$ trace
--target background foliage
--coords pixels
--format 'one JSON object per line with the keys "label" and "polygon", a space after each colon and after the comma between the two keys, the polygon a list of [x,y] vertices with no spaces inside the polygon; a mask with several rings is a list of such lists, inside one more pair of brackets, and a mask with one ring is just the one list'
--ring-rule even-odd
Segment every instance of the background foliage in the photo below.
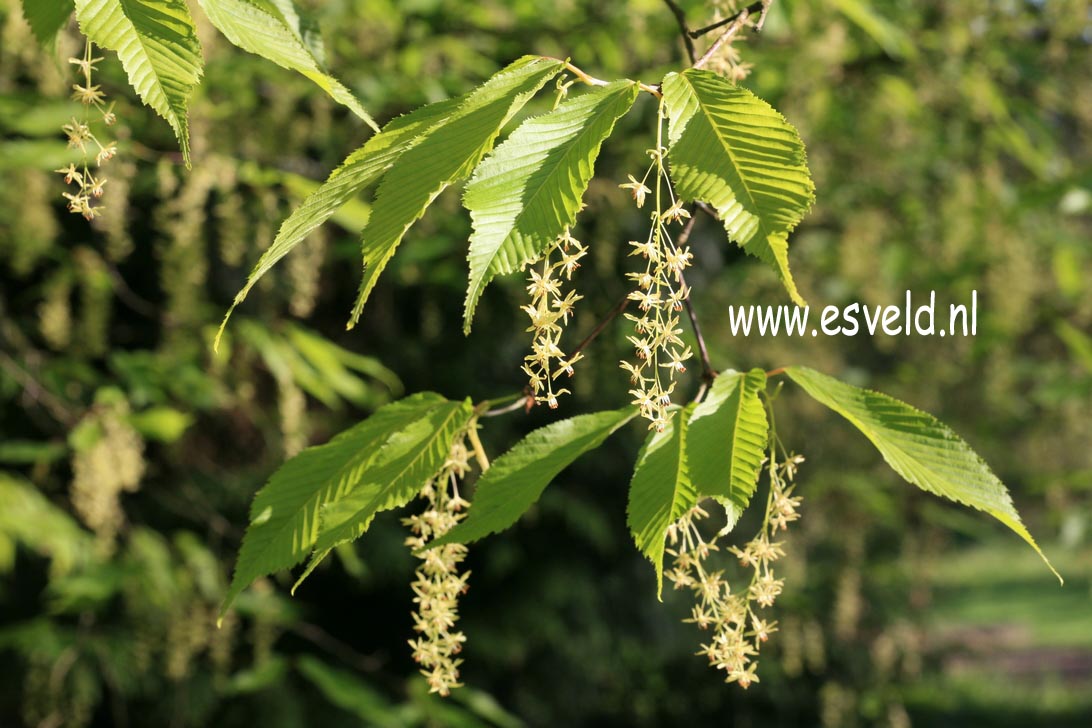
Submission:
{"label": "background foliage", "polygon": [[[740,724],[1086,724],[1092,714],[1092,459],[1092,317],[1090,228],[1092,103],[1089,5],[1079,0],[926,4],[857,0],[777,2],[763,34],[742,47],[754,70],[745,85],[785,114],[807,142],[818,202],[794,235],[791,256],[796,284],[812,305],[895,302],[906,288],[958,302],[979,290],[979,334],[976,338],[731,339],[722,313],[728,304],[785,302],[776,274],[725,245],[716,223],[700,219],[691,240],[698,262],[690,278],[718,368],[805,364],[893,394],[939,416],[990,461],[1068,584],[1060,590],[1033,553],[1000,527],[902,486],[857,434],[799,395],[779,399],[781,436],[809,456],[800,476],[805,515],[790,544],[776,659],[763,662],[763,683],[745,693],[726,687],[696,656],[682,600],[655,601],[655,574],[631,545],[625,522],[626,488],[642,433],[633,426],[561,477],[519,527],[471,547],[473,580],[463,607],[467,689],[446,703],[428,699],[409,659],[411,558],[397,517],[380,516],[365,543],[339,549],[290,600],[287,573],[244,593],[222,631],[213,626],[252,495],[285,456],[338,432],[405,390],[479,399],[520,388],[524,346],[520,281],[502,277],[483,295],[470,337],[460,334],[469,222],[455,191],[447,191],[414,229],[376,286],[357,330],[342,330],[357,289],[358,235],[370,208],[364,199],[347,207],[263,279],[233,319],[219,356],[208,348],[218,320],[285,216],[371,130],[304,78],[236,49],[200,22],[206,74],[190,107],[191,172],[185,170],[170,127],[132,97],[116,59],[101,66],[124,133],[110,183],[107,213],[92,226],[64,212],[56,169],[69,159],[58,129],[73,113],[64,59],[80,50],[74,34],[61,35],[56,63],[41,52],[13,0],[0,0],[0,725],[359,725],[667,724],[731,719]],[[462,93],[525,52],[567,57],[598,77],[655,80],[682,64],[677,28],[662,2],[564,2],[545,15],[540,2],[311,2],[325,33],[329,66],[380,123],[422,104]],[[615,186],[639,167],[656,107],[644,97],[603,148],[575,235],[591,246],[576,283],[586,297],[574,325],[585,332],[625,292],[623,243],[647,223]],[[592,346],[564,406],[566,415],[618,407],[627,389],[615,363],[628,348],[620,324]],[[539,412],[490,420],[486,445],[496,452],[551,417]],[[683,3],[694,26],[710,18],[704,3]]]}

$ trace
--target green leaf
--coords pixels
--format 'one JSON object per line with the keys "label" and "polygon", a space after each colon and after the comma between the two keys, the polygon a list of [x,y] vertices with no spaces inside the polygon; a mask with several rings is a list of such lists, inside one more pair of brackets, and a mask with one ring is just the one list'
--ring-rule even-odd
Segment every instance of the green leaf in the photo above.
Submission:
{"label": "green leaf", "polygon": [[391,121],[383,127],[382,131],[353,153],[283,222],[273,243],[263,254],[249,275],[245,285],[236,296],[219,329],[214,344],[217,349],[225,327],[234,309],[241,303],[260,278],[310,234],[367,187],[378,180],[407,150],[420,141],[429,128],[446,118],[457,108],[463,99],[457,98],[428,105]]}
{"label": "green leaf", "polygon": [[275,654],[252,667],[235,672],[223,688],[225,694],[229,696],[253,694],[273,689],[277,685],[283,684],[289,667],[288,659],[280,655]]}
{"label": "green leaf", "polygon": [[678,74],[668,74],[661,87],[669,119],[669,171],[677,193],[682,199],[707,202],[715,208],[731,239],[748,252],[774,267],[794,302],[805,305],[796,288],[788,266],[787,236],[806,214],[814,198],[814,186],[805,162],[805,148],[796,130],[776,110],[749,91],[712,72],[690,69]]}
{"label": "green leaf", "polygon": [[767,418],[760,394],[766,388],[766,375],[760,368],[744,373],[728,370],[716,377],[705,400],[697,406],[690,420],[690,429],[687,444],[691,478],[699,495],[718,498],[738,517],[747,506],[756,488],[767,441]]}
{"label": "green leaf", "polygon": [[0,463],[23,465],[28,464],[47,464],[59,460],[67,455],[68,449],[63,443],[27,440],[10,439],[0,442]]}
{"label": "green leaf", "polygon": [[222,616],[239,593],[257,578],[298,564],[308,556],[318,537],[319,511],[322,505],[346,494],[361,482],[371,470],[371,462],[394,435],[424,418],[446,404],[447,400],[434,393],[420,393],[383,407],[366,420],[340,434],[324,445],[307,448],[281,466],[256,495],[250,511],[250,523],[245,534],[236,563],[233,579],[221,608]]}
{"label": "green leaf", "polygon": [[54,48],[57,35],[64,28],[72,14],[74,6],[73,0],[22,0],[22,6],[23,14],[29,24],[34,35],[41,46],[50,50]]}
{"label": "green leaf", "polygon": [[185,0],[76,0],[76,16],[82,32],[94,43],[117,53],[132,85],[144,103],[169,122],[178,139],[186,166],[190,163],[187,106],[192,89],[198,84],[202,73],[201,51],[194,25]]}
{"label": "green leaf", "polygon": [[290,0],[198,0],[209,19],[233,44],[247,51],[261,56],[287,69],[296,71],[314,82],[335,100],[348,108],[374,130],[379,131],[379,127],[362,106],[353,93],[329,73],[325,66],[324,49],[316,28],[300,15],[299,11]]}
{"label": "green leaf", "polygon": [[310,364],[319,375],[343,398],[361,406],[372,406],[377,398],[383,396],[370,383],[358,376],[356,372],[375,378],[391,392],[397,395],[401,394],[403,387],[396,374],[376,360],[344,349],[314,332],[297,325],[288,325],[287,330],[288,339],[295,348]]}
{"label": "green leaf", "polygon": [[688,461],[688,420],[693,409],[692,404],[672,417],[662,432],[651,431],[638,456],[630,486],[627,513],[627,524],[638,548],[654,564],[657,580],[657,596],[662,594],[663,561],[667,528],[697,503],[699,495],[690,476],[690,465]]}
{"label": "green leaf", "polygon": [[501,129],[545,83],[559,72],[563,64],[555,59],[525,56],[494,75],[484,84],[468,94],[455,112],[423,134],[423,139],[406,153],[383,177],[378,190],[371,217],[362,234],[364,265],[363,277],[349,326],[355,325],[375,284],[409,227],[422,216],[428,205],[448,186],[468,176],[491,149]]}
{"label": "green leaf", "polygon": [[[66,573],[75,567],[86,562],[93,544],[93,534],[86,531],[67,513],[48,499],[32,484],[22,479],[0,472],[0,541],[14,542],[50,558],[54,576]],[[10,564],[5,564],[5,557],[9,558],[14,555],[9,548],[6,553],[0,547],[0,571],[5,571]]]}
{"label": "green leaf", "polygon": [[194,422],[194,416],[190,413],[166,406],[156,406],[128,416],[129,423],[143,438],[168,443],[176,442]]}
{"label": "green leaf", "polygon": [[510,527],[534,504],[554,477],[581,455],[600,446],[606,438],[635,416],[636,410],[631,407],[583,415],[556,422],[532,432],[496,460],[478,481],[468,517],[444,536],[432,542],[429,547],[450,543],[468,543]]}
{"label": "green leaf", "polygon": [[637,84],[631,81],[618,81],[570,99],[551,112],[525,121],[477,169],[465,193],[464,202],[471,215],[474,227],[469,250],[470,280],[465,306],[464,331],[469,333],[475,308],[482,291],[495,276],[513,272],[538,259],[549,245],[568,227],[574,224],[583,196],[594,173],[594,165],[602,143],[611,133],[617,120],[631,108],[638,94]]}
{"label": "green leaf", "polygon": [[366,532],[377,513],[403,506],[415,497],[428,480],[442,468],[458,435],[465,430],[473,414],[473,407],[469,400],[463,402],[444,402],[392,435],[375,455],[363,476],[349,492],[323,506],[313,555],[304,573],[299,577],[293,590],[305,579],[333,548],[356,539]]}
{"label": "green leaf", "polygon": [[921,489],[988,513],[1019,535],[1038,552],[1051,570],[1061,579],[1023,524],[1004,485],[967,443],[936,418],[887,395],[855,387],[805,367],[788,367],[784,372],[815,399],[844,417],[872,441],[889,465],[900,475]]}
{"label": "green leaf", "polygon": [[0,172],[6,172],[25,169],[37,169],[46,171],[66,166],[71,163],[79,163],[83,156],[78,149],[70,147],[62,140],[28,139],[13,139],[9,136],[0,147]]}
{"label": "green leaf", "polygon": [[903,29],[877,12],[872,3],[859,0],[833,0],[832,5],[868,35],[893,59],[916,58],[918,54],[913,40]]}

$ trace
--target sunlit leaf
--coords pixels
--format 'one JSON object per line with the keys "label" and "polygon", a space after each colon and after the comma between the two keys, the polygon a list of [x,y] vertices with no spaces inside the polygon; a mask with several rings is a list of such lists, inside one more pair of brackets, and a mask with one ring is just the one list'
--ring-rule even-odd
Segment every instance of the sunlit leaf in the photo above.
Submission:
{"label": "sunlit leaf", "polygon": [[190,156],[187,107],[190,95],[202,75],[202,56],[194,25],[185,0],[76,0],[76,16],[82,32],[95,44],[116,52],[133,87],[144,102],[166,120],[175,132],[187,165]]}
{"label": "sunlit leaf", "polygon": [[931,415],[884,394],[855,387],[805,367],[789,367],[784,372],[816,400],[843,416],[875,445],[889,465],[906,480],[924,490],[988,513],[1014,531],[1038,552],[1056,574],[1032,536],[1022,523],[1005,486],[965,441]]}
{"label": "sunlit leaf", "polygon": [[477,168],[464,196],[464,202],[471,215],[474,227],[469,250],[470,277],[465,309],[464,329],[469,332],[475,308],[482,292],[494,276],[513,272],[539,258],[548,246],[568,227],[574,224],[603,142],[611,133],[617,120],[631,108],[638,93],[637,83],[629,81],[619,81],[571,98],[549,113],[527,120]]}
{"label": "sunlit leaf", "polygon": [[710,71],[691,69],[665,77],[662,87],[669,120],[669,151],[670,173],[677,194],[684,200],[706,202],[715,209],[731,239],[751,254],[775,268],[794,303],[805,305],[795,286],[788,264],[787,236],[806,214],[814,198],[814,186],[805,162],[805,149],[797,132],[779,112],[747,90]]}
{"label": "sunlit leaf", "polygon": [[430,547],[452,542],[467,543],[510,527],[536,502],[550,482],[579,456],[598,447],[608,436],[634,417],[636,410],[626,408],[584,415],[556,422],[534,431],[498,458],[478,481],[467,518],[444,536],[430,543]]}
{"label": "sunlit leaf", "polygon": [[325,66],[324,51],[317,29],[305,18],[290,0],[198,0],[209,19],[232,43],[247,51],[261,56],[285,68],[296,71],[313,81],[336,101],[344,105],[376,131],[379,127],[351,91],[329,73]]}
{"label": "sunlit leaf", "polygon": [[672,417],[662,432],[651,431],[638,456],[630,485],[627,512],[629,529],[640,551],[653,562],[656,573],[658,594],[662,593],[663,561],[667,528],[697,503],[699,495],[690,476],[687,439],[688,421],[694,406],[689,406]]}

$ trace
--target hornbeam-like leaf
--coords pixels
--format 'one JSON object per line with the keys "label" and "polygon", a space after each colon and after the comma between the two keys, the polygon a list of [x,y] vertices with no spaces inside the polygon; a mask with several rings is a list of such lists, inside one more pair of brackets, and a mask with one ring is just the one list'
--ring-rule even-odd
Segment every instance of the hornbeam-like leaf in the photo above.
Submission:
{"label": "hornbeam-like leaf", "polygon": [[379,131],[379,127],[351,91],[329,73],[325,67],[324,52],[320,37],[313,26],[303,19],[291,0],[198,0],[209,19],[233,44],[247,51],[261,56],[287,69],[296,71],[313,81],[332,98],[348,108],[374,130]]}
{"label": "hornbeam-like leaf", "polygon": [[236,563],[233,579],[221,609],[224,614],[239,593],[258,577],[295,566],[306,558],[317,540],[321,505],[347,494],[372,472],[372,462],[391,438],[449,403],[436,393],[420,393],[383,407],[363,422],[343,432],[324,445],[307,448],[281,466],[255,497],[250,512],[251,521],[246,531]]}
{"label": "hornbeam-like leaf", "polygon": [[688,420],[693,409],[692,405],[675,414],[662,432],[651,431],[638,456],[630,486],[627,512],[629,529],[640,551],[651,560],[655,568],[658,597],[662,592],[663,561],[667,528],[697,503],[699,495],[690,476],[692,464],[688,464]]}
{"label": "hornbeam-like leaf", "polygon": [[884,394],[855,387],[806,367],[788,367],[785,371],[790,378],[804,388],[814,399],[840,414],[856,427],[875,445],[889,465],[906,480],[924,490],[988,513],[1014,531],[1036,550],[1056,576],[1061,579],[1022,522],[1004,485],[971,447],[948,427],[931,415]]}
{"label": "hornbeam-like leaf", "polygon": [[445,402],[391,436],[371,461],[361,481],[342,497],[326,503],[322,508],[318,535],[312,557],[306,569],[297,581],[294,590],[305,579],[333,548],[356,539],[366,532],[377,513],[407,504],[443,466],[459,433],[465,430],[473,414],[473,409],[469,400],[464,402]]}
{"label": "hornbeam-like leaf", "polygon": [[526,121],[477,168],[463,199],[471,215],[474,229],[469,246],[470,279],[465,308],[464,331],[469,333],[474,311],[482,291],[495,276],[515,271],[538,258],[565,229],[574,224],[584,194],[594,172],[594,164],[603,141],[610,135],[617,120],[632,107],[639,89],[633,81],[618,81],[569,99],[553,111]]}
{"label": "hornbeam-like leaf", "polygon": [[766,374],[758,368],[746,373],[728,370],[716,377],[705,400],[698,405],[691,416],[687,445],[691,479],[699,496],[710,496],[722,501],[738,517],[746,508],[755,490],[767,442],[767,417],[760,396],[766,385]]}
{"label": "hornbeam-like leaf", "polygon": [[805,162],[805,149],[796,130],[772,107],[747,90],[714,73],[693,69],[667,75],[662,86],[669,121],[669,171],[677,193],[682,199],[707,202],[715,208],[731,239],[746,251],[774,267],[794,303],[805,305],[796,288],[788,266],[787,236],[807,212],[814,198],[814,186]]}
{"label": "hornbeam-like leaf", "polygon": [[189,166],[189,143],[187,104],[192,90],[199,82],[202,72],[201,52],[194,25],[185,0],[76,0],[76,16],[82,32],[94,43],[117,53],[131,84],[143,101],[170,123],[178,139],[185,162]]}
{"label": "hornbeam-like leaf", "polygon": [[459,108],[441,123],[436,125],[383,176],[368,224],[362,233],[364,265],[363,278],[349,324],[350,329],[356,323],[375,283],[410,226],[420,218],[429,204],[448,186],[468,176],[491,149],[501,129],[545,83],[559,72],[563,64],[555,59],[527,56],[513,63],[466,96]]}
{"label": "hornbeam-like leaf", "polygon": [[466,519],[442,537],[430,543],[429,547],[452,543],[468,543],[510,527],[536,502],[548,484],[566,467],[582,454],[600,446],[607,437],[635,416],[636,410],[631,407],[618,410],[582,415],[553,423],[532,432],[496,460],[479,480]]}
{"label": "hornbeam-like leaf", "polygon": [[407,150],[420,141],[429,128],[443,120],[458,107],[463,99],[457,98],[428,105],[393,120],[386,124],[381,131],[351,155],[283,222],[273,243],[263,254],[249,275],[245,286],[240,290],[226,314],[216,337],[216,347],[232,313],[262,276],[309,235],[363,190],[378,180]]}
{"label": "hornbeam-like leaf", "polygon": [[74,7],[74,0],[22,0],[22,8],[24,16],[29,24],[33,33],[42,47],[52,50],[57,36],[61,29],[65,26],[72,14]]}

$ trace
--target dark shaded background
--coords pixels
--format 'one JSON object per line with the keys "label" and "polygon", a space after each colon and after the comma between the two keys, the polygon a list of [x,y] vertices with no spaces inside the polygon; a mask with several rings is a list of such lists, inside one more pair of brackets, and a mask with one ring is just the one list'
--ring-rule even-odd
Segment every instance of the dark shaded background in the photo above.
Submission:
{"label": "dark shaded background", "polygon": [[[55,61],[36,47],[13,1],[0,0],[0,713],[1,726],[554,725],[1087,725],[1092,718],[1092,457],[1092,249],[1089,245],[1092,25],[1085,1],[927,3],[778,0],[762,34],[737,46],[754,69],[745,84],[784,113],[806,140],[819,202],[790,242],[798,286],[813,306],[899,303],[906,289],[958,303],[979,291],[979,336],[972,338],[731,338],[724,313],[728,304],[787,302],[772,273],[729,246],[712,220],[699,220],[693,237],[695,302],[718,368],[804,364],[892,394],[934,413],[969,440],[1008,484],[1025,519],[1068,582],[1060,589],[1032,551],[990,519],[923,495],[894,476],[861,436],[791,391],[777,403],[782,438],[809,459],[800,473],[805,515],[789,541],[777,634],[750,691],[725,686],[700,657],[684,599],[655,600],[653,572],[631,545],[624,514],[627,482],[642,432],[636,425],[566,472],[520,525],[471,549],[472,588],[463,604],[467,688],[446,702],[427,698],[409,657],[412,559],[396,514],[380,517],[363,541],[336,554],[290,599],[290,574],[258,583],[219,632],[213,622],[253,494],[287,454],[325,439],[404,390],[484,398],[519,390],[525,346],[518,276],[490,287],[470,338],[459,333],[469,221],[455,189],[444,194],[410,234],[372,296],[360,328],[343,330],[355,291],[364,200],[350,207],[267,277],[232,321],[225,351],[212,355],[210,337],[245,275],[293,206],[367,135],[367,129],[303,79],[231,47],[208,26],[200,28],[208,68],[192,108],[194,169],[183,169],[168,126],[134,100],[113,58],[100,74],[121,120],[122,151],[110,172],[106,216],[92,225],[64,212],[58,168],[69,158],[58,129],[72,113],[65,60],[82,46],[70,31]],[[567,57],[595,76],[656,81],[683,61],[674,18],[661,2],[495,2],[315,2],[334,68],[380,120],[466,90],[524,52]],[[583,300],[569,337],[582,337],[624,292],[625,246],[646,222],[616,185],[643,168],[656,108],[644,97],[605,145],[576,235],[592,250],[576,281]],[[590,349],[559,415],[613,408],[626,401],[624,324],[617,324]],[[107,451],[144,464],[139,491],[117,494],[104,487],[111,461],[88,456],[113,421],[135,428],[144,447],[106,439]],[[491,419],[483,437],[494,454],[555,414]],[[123,508],[124,522],[94,533],[81,522],[95,506]],[[714,7],[687,2],[692,27],[713,20]],[[298,326],[323,338],[307,349]]]}

